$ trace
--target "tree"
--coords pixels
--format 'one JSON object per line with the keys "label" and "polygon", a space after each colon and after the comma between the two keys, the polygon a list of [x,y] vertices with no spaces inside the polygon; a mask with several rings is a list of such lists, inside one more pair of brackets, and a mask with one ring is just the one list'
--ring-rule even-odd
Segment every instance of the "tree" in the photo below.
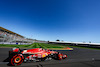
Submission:
{"label": "tree", "polygon": [[56,41],[60,41],[58,38]]}
{"label": "tree", "polygon": [[91,41],[88,42],[91,43]]}

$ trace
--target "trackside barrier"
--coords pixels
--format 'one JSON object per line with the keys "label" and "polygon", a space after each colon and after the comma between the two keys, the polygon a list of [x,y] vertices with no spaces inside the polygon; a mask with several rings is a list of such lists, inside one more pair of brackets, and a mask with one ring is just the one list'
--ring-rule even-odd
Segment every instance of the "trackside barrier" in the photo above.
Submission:
{"label": "trackside barrier", "polygon": [[77,46],[84,47],[95,48],[99,48],[100,50],[100,43],[88,43],[76,42],[55,42],[51,41],[47,43],[54,44],[60,44],[64,45]]}

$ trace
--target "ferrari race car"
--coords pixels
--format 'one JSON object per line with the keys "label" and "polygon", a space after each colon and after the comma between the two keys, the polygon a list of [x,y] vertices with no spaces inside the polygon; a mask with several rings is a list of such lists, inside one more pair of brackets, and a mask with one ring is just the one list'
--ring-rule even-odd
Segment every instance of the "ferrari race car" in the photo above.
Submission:
{"label": "ferrari race car", "polygon": [[37,48],[31,49],[25,50],[27,49],[20,50],[22,49],[17,48],[13,48],[13,50],[11,51],[9,51],[9,55],[10,59],[9,63],[14,66],[19,65],[23,62],[32,62],[33,61],[34,62],[39,61],[43,61],[47,60],[56,59],[61,60],[67,58],[67,55],[65,55],[61,53],[55,51],[51,51],[48,49]]}

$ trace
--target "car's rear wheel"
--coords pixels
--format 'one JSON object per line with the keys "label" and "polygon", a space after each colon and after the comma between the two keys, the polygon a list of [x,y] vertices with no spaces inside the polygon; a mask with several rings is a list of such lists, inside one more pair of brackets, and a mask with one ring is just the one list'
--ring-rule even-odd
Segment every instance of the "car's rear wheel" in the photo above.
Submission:
{"label": "car's rear wheel", "polygon": [[23,61],[23,57],[19,55],[16,55],[12,57],[11,60],[11,65],[15,66],[20,65]]}

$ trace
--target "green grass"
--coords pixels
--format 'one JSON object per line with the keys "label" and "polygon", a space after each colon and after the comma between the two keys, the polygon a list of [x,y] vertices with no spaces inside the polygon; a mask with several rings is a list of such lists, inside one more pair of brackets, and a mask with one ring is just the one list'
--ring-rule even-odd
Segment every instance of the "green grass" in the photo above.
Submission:
{"label": "green grass", "polygon": [[39,47],[46,49],[52,49],[50,48],[55,49],[60,49],[68,47],[81,48],[91,49],[95,49],[100,50],[99,48],[93,48],[87,47],[75,46],[66,45],[60,44],[51,44],[39,43],[34,43],[30,45],[14,45],[4,44],[0,44],[0,47],[12,47],[25,48],[41,48]]}
{"label": "green grass", "polygon": [[50,44],[46,44],[42,43],[41,42],[40,47],[41,45],[48,48],[64,48],[62,46],[58,45]]}
{"label": "green grass", "polygon": [[0,44],[0,47],[19,47],[17,48],[25,47],[29,47],[31,45],[14,45],[4,44]]}
{"label": "green grass", "polygon": [[[66,45],[61,44],[66,47],[78,48],[90,49],[93,49],[100,50],[100,48],[96,48],[90,47],[78,46]],[[57,45],[62,45],[60,44],[54,44]]]}
{"label": "green grass", "polygon": [[39,43],[34,43],[30,45],[12,45],[4,44],[0,44],[0,47],[12,47],[25,48],[40,48],[40,47],[45,49],[48,48],[65,48],[63,46],[51,44]]}

